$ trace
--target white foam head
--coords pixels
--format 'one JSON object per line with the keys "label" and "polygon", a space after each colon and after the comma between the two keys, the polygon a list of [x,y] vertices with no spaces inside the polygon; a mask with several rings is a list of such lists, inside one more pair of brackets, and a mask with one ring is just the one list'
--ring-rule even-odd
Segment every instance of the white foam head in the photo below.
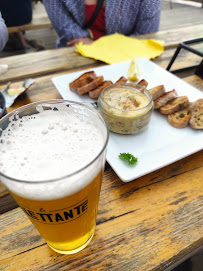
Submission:
{"label": "white foam head", "polygon": [[[74,106],[67,107],[65,104],[53,104],[51,110],[44,110],[42,106],[36,107],[39,113],[28,116],[19,117],[17,114],[11,120],[8,126],[2,133],[0,140],[0,170],[3,174],[1,178],[5,185],[13,192],[23,197],[41,200],[55,199],[61,197],[73,194],[93,180],[103,168],[104,160],[103,154],[97,159],[95,159],[104,148],[105,143],[107,139],[107,132],[104,123],[94,114],[91,116],[89,109],[74,108]],[[76,174],[73,174],[93,161],[96,160],[85,169]],[[4,174],[10,177],[10,179],[6,178]],[[15,181],[11,179],[13,178],[21,181]],[[54,182],[53,179],[61,179]],[[43,182],[48,180],[53,180],[49,182]]]}

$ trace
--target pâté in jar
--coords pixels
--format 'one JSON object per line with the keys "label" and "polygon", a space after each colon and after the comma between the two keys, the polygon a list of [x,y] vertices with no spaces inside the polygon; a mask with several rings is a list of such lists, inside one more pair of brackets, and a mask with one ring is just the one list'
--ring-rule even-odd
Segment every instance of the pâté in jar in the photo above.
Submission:
{"label": "p\u00e2t\u00e9 in jar", "polygon": [[154,107],[151,94],[145,87],[127,83],[123,84],[118,84],[112,85],[104,89],[101,94],[99,98],[98,103],[99,111],[106,121],[107,124],[110,131],[121,134],[135,134],[140,132],[147,127]]}

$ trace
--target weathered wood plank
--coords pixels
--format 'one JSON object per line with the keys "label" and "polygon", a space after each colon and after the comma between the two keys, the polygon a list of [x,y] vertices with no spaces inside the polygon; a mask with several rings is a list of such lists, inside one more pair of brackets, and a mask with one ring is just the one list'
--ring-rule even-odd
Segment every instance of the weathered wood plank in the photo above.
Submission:
{"label": "weathered wood plank", "polygon": [[[18,56],[5,58],[0,60],[1,63],[7,63],[9,66],[9,71],[0,77],[0,85],[4,84],[10,81],[13,82],[22,80],[31,77],[36,78],[34,77],[44,76],[47,74],[65,71],[67,72],[75,72],[76,69],[84,69],[99,66],[106,64],[92,59],[83,57],[79,55],[75,52],[73,48],[66,48],[64,49],[49,50],[41,52],[33,53],[28,55],[24,55],[21,57]],[[199,64],[201,60],[199,56],[190,53],[186,51],[182,51],[178,57],[178,60],[173,63],[172,69],[177,69],[190,66]],[[176,49],[170,49],[165,51],[162,55],[152,61],[154,62],[163,68],[166,69]],[[64,54],[68,55],[68,59],[64,58]],[[200,49],[203,45],[195,46]],[[33,57],[35,59],[30,62]],[[16,70],[18,71],[16,74]]]}
{"label": "weathered wood plank", "polygon": [[139,36],[138,35],[139,39],[157,39],[166,41],[164,46],[166,50],[167,49],[173,47],[177,47],[178,44],[185,41],[194,39],[201,38],[202,37],[203,29],[203,24],[197,24],[199,25],[187,26],[183,27],[174,29],[163,30],[156,33],[147,34]]}
{"label": "weathered wood plank", "polygon": [[160,19],[160,25],[159,29],[162,30],[177,28],[191,26],[197,25],[201,23],[202,23],[202,9],[195,6],[188,5],[184,0],[165,0],[160,2],[162,2],[161,14]]}
{"label": "weathered wood plank", "polygon": [[[42,76],[51,73],[78,68],[87,67],[91,65],[105,64],[98,61],[88,58],[83,57],[75,52],[74,46],[69,48],[55,49],[38,52],[33,53],[2,58],[0,60],[0,64],[8,64],[9,68],[9,71],[0,77],[0,84],[6,83],[10,81],[18,81],[30,77]],[[184,37],[184,39],[189,39],[190,35],[190,27],[184,29],[176,30],[170,30],[164,34],[159,32],[151,35],[150,37],[143,35],[138,38],[161,38],[161,37],[166,39],[166,47],[171,47],[172,45],[176,47],[176,46],[181,40],[182,34]],[[195,65],[200,63],[201,59],[199,57],[186,51],[179,55],[179,61],[175,63],[175,69],[190,66],[191,64]],[[175,50],[167,50],[159,57],[155,61],[156,63],[161,64],[162,67],[166,68]],[[196,31],[194,37],[199,37]],[[202,48],[201,44],[196,48]],[[189,32],[186,36],[186,29]],[[202,29],[203,32],[203,26]]]}
{"label": "weathered wood plank", "polygon": [[[5,195],[1,197],[0,198],[0,203],[1,201],[0,208],[0,214],[4,213],[13,209],[19,206],[18,205],[16,202],[8,192],[9,191],[5,190]],[[3,186],[0,182],[0,187],[4,187]]]}
{"label": "weathered wood plank", "polygon": [[33,21],[29,24],[22,25],[18,26],[8,27],[8,30],[9,34],[18,32],[22,31],[35,30],[47,28],[53,28],[53,27],[48,17],[46,16],[44,16],[44,17],[32,20]]}
{"label": "weathered wood plank", "polygon": [[196,75],[193,75],[189,76],[185,78],[184,77],[184,81],[185,81],[190,84],[202,91],[203,91],[203,80],[199,77]]}
{"label": "weathered wood plank", "polygon": [[1,64],[5,63],[8,64],[9,68],[8,72],[0,76],[0,83],[7,82],[15,80],[18,81],[29,77],[45,75],[52,72],[63,71],[63,70],[86,66],[88,65],[95,64],[96,61],[88,58],[84,58],[75,52],[73,47],[65,48],[48,50],[27,54],[8,57],[0,59]]}
{"label": "weathered wood plank", "polygon": [[184,1],[189,1],[198,2],[203,4],[203,0],[186,0]]}
{"label": "weathered wood plank", "polygon": [[[201,57],[196,55],[192,53],[182,49],[178,55],[172,66],[170,70],[173,70],[180,69],[197,65],[199,65],[202,59]],[[157,58],[152,61],[154,62],[163,68],[166,69],[168,65],[176,50],[176,48],[170,48],[172,49],[167,49],[164,53]],[[193,45],[194,48],[200,51],[203,51],[203,45],[202,43],[198,43],[200,44]],[[182,77],[184,78],[184,72]]]}
{"label": "weathered wood plank", "polygon": [[160,170],[129,183],[124,183],[111,171],[106,172],[103,183],[98,215],[96,233],[91,243],[81,252],[71,256],[59,255],[50,249],[19,208],[4,214],[0,216],[1,241],[0,270],[66,270],[80,270],[163,270],[168,266],[181,258],[202,244],[203,228],[202,194],[203,186],[201,177],[203,173],[202,162],[202,152],[193,155]]}

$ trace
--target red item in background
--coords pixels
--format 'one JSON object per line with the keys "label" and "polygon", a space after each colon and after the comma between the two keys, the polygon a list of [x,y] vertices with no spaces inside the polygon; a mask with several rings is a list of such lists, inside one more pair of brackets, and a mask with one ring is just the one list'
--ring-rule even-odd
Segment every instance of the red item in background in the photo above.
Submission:
{"label": "red item in background", "polygon": [[[101,10],[100,10],[98,15],[94,22],[93,23],[90,27],[91,33],[92,31],[93,39],[94,40],[96,40],[101,37],[105,35],[105,6],[102,6]],[[87,23],[90,19],[95,11],[96,5],[85,5],[86,17],[86,19],[85,23]]]}

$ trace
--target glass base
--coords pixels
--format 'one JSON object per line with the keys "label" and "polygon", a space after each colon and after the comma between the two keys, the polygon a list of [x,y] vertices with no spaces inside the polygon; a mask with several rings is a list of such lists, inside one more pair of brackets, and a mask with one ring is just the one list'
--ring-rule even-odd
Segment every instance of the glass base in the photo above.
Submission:
{"label": "glass base", "polygon": [[48,243],[47,243],[50,248],[58,253],[63,254],[74,254],[80,251],[86,247],[90,242],[92,239],[94,235],[94,232],[91,237],[86,241],[86,243],[79,247],[73,250],[68,251],[64,250],[58,250],[58,249],[53,247]]}

